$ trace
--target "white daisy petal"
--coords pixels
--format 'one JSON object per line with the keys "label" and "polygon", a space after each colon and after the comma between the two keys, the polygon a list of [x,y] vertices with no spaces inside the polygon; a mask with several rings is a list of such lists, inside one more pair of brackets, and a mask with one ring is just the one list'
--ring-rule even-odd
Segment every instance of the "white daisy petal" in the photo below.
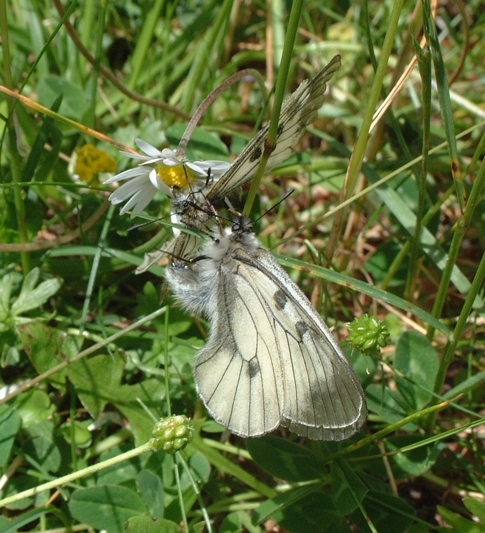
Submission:
{"label": "white daisy petal", "polygon": [[152,158],[158,158],[163,157],[163,151],[161,152],[157,149],[148,143],[139,138],[135,138],[135,142],[140,149],[141,150],[148,156]]}
{"label": "white daisy petal", "polygon": [[132,178],[143,175],[147,175],[151,172],[152,168],[139,166],[132,169],[129,169],[113,176],[105,181],[104,184],[109,184],[114,182],[126,180]]}
{"label": "white daisy petal", "polygon": [[198,177],[206,179],[207,177],[207,170],[196,164],[191,162],[187,162],[184,164],[198,175]]}
{"label": "white daisy petal", "polygon": [[121,154],[132,159],[136,159],[145,161],[149,161],[153,159],[152,158],[146,155],[143,155],[130,152],[122,151],[120,151],[120,155]]}
{"label": "white daisy petal", "polygon": [[207,161],[196,161],[190,164],[198,166],[205,175],[210,169],[212,177],[218,177],[228,170],[232,164],[224,161],[212,160]]}
{"label": "white daisy petal", "polygon": [[122,202],[134,195],[140,190],[146,190],[151,192],[152,198],[156,193],[158,189],[154,188],[147,176],[139,176],[124,184],[117,189],[110,195],[109,199],[113,204],[117,204]]}
{"label": "white daisy petal", "polygon": [[148,159],[142,163],[141,162],[140,167],[145,166],[152,167],[160,163],[163,163],[164,159],[162,158],[158,158],[156,159]]}
{"label": "white daisy petal", "polygon": [[120,213],[122,215],[129,211],[134,205],[133,214],[141,211],[143,209],[138,210],[137,208],[140,207],[140,202],[139,202],[142,191],[137,191],[134,196],[132,196],[126,204],[121,208]]}
{"label": "white daisy petal", "polygon": [[164,165],[169,166],[177,166],[181,164],[181,162],[174,159],[168,158],[164,158],[163,161],[162,161]]}
{"label": "white daisy petal", "polygon": [[143,211],[153,198],[156,192],[157,191],[150,186],[150,189],[146,188],[142,188],[137,190],[135,194],[127,201],[120,211],[120,214],[124,214],[131,209],[132,213],[132,216]]}
{"label": "white daisy petal", "polygon": [[156,189],[160,190],[166,194],[167,196],[172,197],[172,190],[161,180],[159,178],[155,169],[152,169],[148,177],[150,182]]}
{"label": "white daisy petal", "polygon": [[180,164],[181,161],[178,159],[175,151],[169,148],[165,148],[161,151],[161,155],[165,158],[173,160]]}
{"label": "white daisy petal", "polygon": [[123,207],[120,211],[120,214],[124,214],[131,209],[132,211],[132,216],[143,211],[146,206],[150,203],[154,196],[153,192],[149,190],[140,189],[136,193]]}

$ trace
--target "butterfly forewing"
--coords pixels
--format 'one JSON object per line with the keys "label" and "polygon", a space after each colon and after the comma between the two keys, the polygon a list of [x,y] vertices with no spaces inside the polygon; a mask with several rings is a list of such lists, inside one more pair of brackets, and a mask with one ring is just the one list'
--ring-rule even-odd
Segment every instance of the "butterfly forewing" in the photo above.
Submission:
{"label": "butterfly forewing", "polygon": [[[328,65],[317,74],[312,80],[302,83],[298,88],[284,103],[280,117],[275,147],[266,164],[266,170],[269,170],[279,163],[290,157],[292,152],[303,134],[305,127],[315,120],[318,109],[322,106],[327,82],[341,66],[340,56],[335,56]],[[259,165],[264,149],[264,145],[268,135],[269,125],[267,125],[254,137],[224,175],[207,190],[207,198],[214,205],[236,189],[252,179]]]}
{"label": "butterfly forewing", "polygon": [[297,434],[325,440],[339,440],[349,437],[363,424],[366,414],[363,391],[356,376],[333,336],[309,301],[267,250],[260,246],[248,264],[260,293],[260,300],[270,309],[273,316],[273,332],[278,344],[278,353],[284,373],[285,398],[282,414],[282,424]]}

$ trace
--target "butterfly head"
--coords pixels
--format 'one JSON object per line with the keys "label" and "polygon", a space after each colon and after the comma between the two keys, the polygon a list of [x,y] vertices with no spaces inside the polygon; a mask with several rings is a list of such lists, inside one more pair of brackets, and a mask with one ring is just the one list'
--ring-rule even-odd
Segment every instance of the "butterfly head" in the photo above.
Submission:
{"label": "butterfly head", "polygon": [[248,234],[253,233],[253,225],[250,219],[242,215],[239,215],[233,224],[230,230],[230,233],[235,234]]}

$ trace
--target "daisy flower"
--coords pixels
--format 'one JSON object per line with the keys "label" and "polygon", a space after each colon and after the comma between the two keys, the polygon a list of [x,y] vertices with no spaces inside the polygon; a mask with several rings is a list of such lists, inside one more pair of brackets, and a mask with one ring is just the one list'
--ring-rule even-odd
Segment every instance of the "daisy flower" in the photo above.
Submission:
{"label": "daisy flower", "polygon": [[184,190],[199,180],[205,181],[210,173],[211,180],[217,180],[231,165],[227,162],[215,160],[211,161],[187,161],[177,158],[176,151],[166,148],[160,151],[148,143],[140,139],[135,139],[136,144],[145,155],[122,152],[122,154],[134,159],[141,161],[138,166],[115,175],[104,182],[106,184],[127,181],[108,196],[111,203],[115,205],[127,201],[119,213],[124,214],[131,209],[133,215],[142,212],[159,190],[171,198],[173,187]]}

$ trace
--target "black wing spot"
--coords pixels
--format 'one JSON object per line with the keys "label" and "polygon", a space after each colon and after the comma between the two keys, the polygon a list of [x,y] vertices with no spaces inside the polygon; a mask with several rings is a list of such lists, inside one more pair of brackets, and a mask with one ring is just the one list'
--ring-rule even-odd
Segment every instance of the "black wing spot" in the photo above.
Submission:
{"label": "black wing spot", "polygon": [[286,306],[287,300],[287,298],[284,292],[280,290],[277,290],[274,294],[274,299],[278,310],[282,310]]}
{"label": "black wing spot", "polygon": [[254,357],[248,361],[248,371],[250,379],[252,379],[256,377],[260,372],[261,371],[259,363],[257,357]]}
{"label": "black wing spot", "polygon": [[261,146],[257,146],[252,152],[249,157],[249,161],[252,162],[254,162],[261,158],[262,154],[262,150]]}
{"label": "black wing spot", "polygon": [[302,339],[304,335],[308,330],[309,329],[306,323],[300,321],[295,324],[295,325],[298,335],[299,333],[300,339]]}

